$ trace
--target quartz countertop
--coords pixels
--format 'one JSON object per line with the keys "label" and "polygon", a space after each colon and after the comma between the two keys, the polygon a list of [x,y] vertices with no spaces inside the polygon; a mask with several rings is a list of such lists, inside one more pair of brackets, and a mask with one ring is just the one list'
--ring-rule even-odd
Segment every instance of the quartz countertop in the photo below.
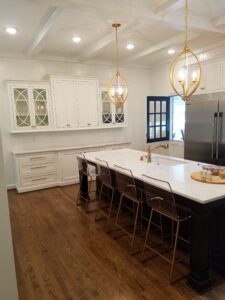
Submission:
{"label": "quartz countertop", "polygon": [[119,147],[121,145],[126,146],[124,145],[128,146],[131,142],[127,141],[122,142],[122,141],[118,142],[115,142],[98,144],[80,145],[65,147],[44,148],[39,149],[27,150],[23,150],[13,151],[12,153],[15,155],[31,154],[35,153],[46,152],[58,151],[77,150],[86,151],[86,149],[91,148],[106,147],[113,146],[117,146]]}
{"label": "quartz countertop", "polygon": [[[110,168],[113,169],[114,164],[126,168],[131,169],[135,178],[142,180],[142,175],[144,174],[148,176],[167,181],[169,182],[174,193],[182,196],[202,204],[205,204],[220,199],[225,198],[225,185],[221,184],[211,184],[199,182],[194,180],[190,177],[193,172],[201,171],[201,167],[203,163],[176,158],[152,153],[152,162],[148,163],[146,160],[140,160],[140,156],[146,155],[146,152],[130,149],[122,148],[124,149],[108,150],[95,152],[85,153],[87,160],[95,162],[95,158],[99,158],[108,162]],[[159,185],[162,189],[164,187]]]}

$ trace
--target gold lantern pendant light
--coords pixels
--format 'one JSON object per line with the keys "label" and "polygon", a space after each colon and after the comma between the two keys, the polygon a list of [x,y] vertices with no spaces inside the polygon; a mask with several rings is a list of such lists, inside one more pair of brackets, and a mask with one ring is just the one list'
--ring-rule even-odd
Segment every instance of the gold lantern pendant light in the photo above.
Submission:
{"label": "gold lantern pendant light", "polygon": [[[177,95],[181,96],[184,101],[188,100],[189,97],[194,94],[194,92],[198,89],[201,79],[202,73],[201,66],[200,62],[198,58],[190,49],[188,45],[188,0],[186,0],[185,5],[185,39],[184,48],[182,52],[176,57],[172,64],[170,68],[170,82],[173,89]],[[193,64],[192,70],[191,71],[189,63]]]}
{"label": "gold lantern pendant light", "polygon": [[119,63],[118,44],[118,35],[117,31],[121,24],[117,23],[111,25],[114,29],[115,27],[116,33],[116,72],[112,78],[108,83],[108,93],[110,100],[114,103],[116,107],[122,107],[128,96],[128,88],[127,83],[124,77],[120,74],[119,69]]}

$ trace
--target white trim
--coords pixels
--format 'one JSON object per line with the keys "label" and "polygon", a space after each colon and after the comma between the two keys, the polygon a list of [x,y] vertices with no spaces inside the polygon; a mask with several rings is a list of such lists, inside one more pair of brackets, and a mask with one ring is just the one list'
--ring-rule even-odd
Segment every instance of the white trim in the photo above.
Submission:
{"label": "white trim", "polygon": [[9,184],[5,187],[7,187],[7,190],[11,190],[16,188],[16,184]]}

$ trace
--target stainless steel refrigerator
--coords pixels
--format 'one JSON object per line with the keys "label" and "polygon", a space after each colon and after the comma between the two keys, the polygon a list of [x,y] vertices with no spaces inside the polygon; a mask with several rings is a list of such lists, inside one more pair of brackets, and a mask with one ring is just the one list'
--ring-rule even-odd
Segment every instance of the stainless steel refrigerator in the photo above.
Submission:
{"label": "stainless steel refrigerator", "polygon": [[184,158],[192,160],[225,166],[225,91],[220,93],[215,93],[200,95],[194,95],[186,102],[185,122],[184,145]]}

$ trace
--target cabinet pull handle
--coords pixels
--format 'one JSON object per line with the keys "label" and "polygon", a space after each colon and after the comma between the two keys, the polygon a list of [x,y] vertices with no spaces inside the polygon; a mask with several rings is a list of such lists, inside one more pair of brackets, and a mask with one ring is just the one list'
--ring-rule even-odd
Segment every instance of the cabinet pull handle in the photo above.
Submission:
{"label": "cabinet pull handle", "polygon": [[68,127],[69,127],[72,125],[70,124],[65,125]]}
{"label": "cabinet pull handle", "polygon": [[31,170],[36,169],[40,169],[47,168],[47,166],[38,166],[36,167],[31,167]]}
{"label": "cabinet pull handle", "polygon": [[32,181],[36,181],[45,180],[47,179],[47,177],[44,177],[40,178],[32,179]]}
{"label": "cabinet pull handle", "polygon": [[32,160],[43,159],[46,157],[42,156],[38,156],[40,157],[33,157],[29,158]]}
{"label": "cabinet pull handle", "polygon": [[35,128],[36,128],[36,125],[33,125],[30,127]]}

